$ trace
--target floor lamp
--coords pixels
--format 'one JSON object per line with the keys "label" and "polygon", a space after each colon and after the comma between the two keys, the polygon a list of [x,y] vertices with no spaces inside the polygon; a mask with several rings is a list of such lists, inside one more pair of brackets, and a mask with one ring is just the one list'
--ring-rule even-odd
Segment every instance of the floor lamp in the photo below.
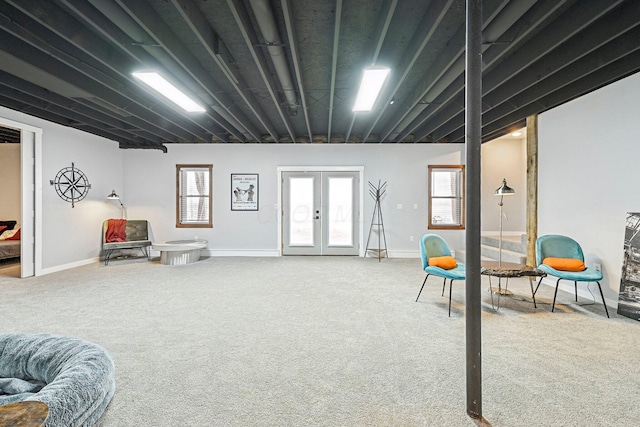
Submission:
{"label": "floor lamp", "polygon": [[107,196],[107,199],[114,200],[118,200],[119,204],[120,202],[121,212],[121,219],[124,219],[125,217],[125,208],[121,200],[119,195],[116,192],[115,194],[115,190],[112,190],[112,193]]}
{"label": "floor lamp", "polygon": [[502,185],[495,191],[495,195],[500,196],[500,200],[498,205],[500,209],[500,218],[499,241],[499,260],[498,266],[501,267],[502,253],[503,231],[503,216],[507,217],[505,216],[503,209],[503,197],[506,195],[511,195],[515,194],[515,190],[507,185],[506,179],[503,179]]}

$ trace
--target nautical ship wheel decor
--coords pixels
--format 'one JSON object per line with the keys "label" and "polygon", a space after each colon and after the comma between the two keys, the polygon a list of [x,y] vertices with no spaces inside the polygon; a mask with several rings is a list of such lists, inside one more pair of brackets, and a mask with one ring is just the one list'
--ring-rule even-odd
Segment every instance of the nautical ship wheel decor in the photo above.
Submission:
{"label": "nautical ship wheel decor", "polygon": [[82,200],[86,197],[91,186],[85,174],[80,169],[76,168],[72,161],[71,167],[67,167],[60,170],[56,175],[54,180],[50,180],[50,184],[55,187],[56,192],[61,199],[71,203],[72,207],[75,207],[75,203]]}

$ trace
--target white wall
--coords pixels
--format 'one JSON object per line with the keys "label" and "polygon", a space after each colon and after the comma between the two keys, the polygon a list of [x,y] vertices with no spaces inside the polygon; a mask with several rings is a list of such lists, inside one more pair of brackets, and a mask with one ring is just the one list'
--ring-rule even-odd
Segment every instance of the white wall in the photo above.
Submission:
{"label": "white wall", "polygon": [[20,172],[20,144],[8,143],[0,143],[0,181],[2,184],[2,191],[0,197],[0,220],[16,220],[20,223],[20,210],[21,195]]}
{"label": "white wall", "polygon": [[640,155],[640,121],[637,116],[640,109],[640,74],[636,74],[540,115],[539,120],[539,204],[538,227],[539,235],[550,234],[565,234],[577,240],[583,248],[587,264],[591,267],[595,261],[602,264],[604,278],[603,289],[609,305],[616,306],[621,275],[626,212],[640,212],[640,172],[638,166]]}
{"label": "white wall", "polygon": [[[101,248],[101,232],[102,222],[109,217],[119,217],[119,207],[105,198],[113,188],[123,187],[122,152],[116,142],[77,130],[59,125],[5,108],[0,106],[0,117],[42,129],[42,234],[41,239],[42,253],[42,269],[45,273],[88,262],[92,262],[99,256]],[[72,162],[86,174],[92,186],[87,197],[72,208],[70,204],[59,198],[49,180],[53,180],[60,169],[71,166]]]}
{"label": "white wall", "polygon": [[484,144],[481,149],[482,171],[481,175],[482,183],[481,196],[482,200],[481,219],[481,228],[483,233],[496,234],[500,228],[499,224],[500,218],[499,205],[500,197],[495,195],[495,190],[502,185],[502,180],[506,178],[508,186],[515,190],[515,195],[505,196],[503,202],[503,209],[506,216],[503,220],[503,232],[507,234],[512,233],[525,233],[526,227],[526,196],[527,192],[526,179],[526,143],[524,138],[501,138]]}
{"label": "white wall", "polygon": [[[209,240],[209,248],[213,254],[251,252],[278,253],[277,197],[277,167],[282,166],[364,166],[364,192],[363,233],[366,242],[375,201],[368,195],[368,182],[387,181],[387,193],[381,204],[387,241],[390,256],[418,256],[418,238],[427,231],[427,168],[429,164],[464,164],[463,144],[321,144],[168,144],[168,154],[147,150],[128,150],[124,152],[125,188],[123,192],[125,206],[129,200],[128,219],[147,219],[151,221],[153,238],[158,241],[199,237]],[[213,229],[179,229],[175,227],[175,165],[192,163],[213,163]],[[230,177],[232,173],[259,173],[259,212],[231,211]],[[440,231],[454,249],[464,247],[464,231]]]}

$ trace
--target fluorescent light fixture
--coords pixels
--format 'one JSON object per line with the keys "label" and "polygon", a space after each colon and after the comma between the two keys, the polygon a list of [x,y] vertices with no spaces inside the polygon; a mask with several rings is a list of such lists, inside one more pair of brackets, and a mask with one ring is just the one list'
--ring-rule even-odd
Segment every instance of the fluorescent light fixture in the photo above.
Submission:
{"label": "fluorescent light fixture", "polygon": [[354,112],[367,111],[371,111],[379,95],[383,85],[390,71],[388,68],[368,68],[364,70],[362,79],[353,110]]}
{"label": "fluorescent light fixture", "polygon": [[518,131],[514,132],[511,135],[514,137],[518,137],[522,135],[522,132]]}
{"label": "fluorescent light fixture", "polygon": [[146,84],[188,112],[206,112],[205,108],[200,105],[193,100],[157,73],[155,72],[133,72],[132,75]]}

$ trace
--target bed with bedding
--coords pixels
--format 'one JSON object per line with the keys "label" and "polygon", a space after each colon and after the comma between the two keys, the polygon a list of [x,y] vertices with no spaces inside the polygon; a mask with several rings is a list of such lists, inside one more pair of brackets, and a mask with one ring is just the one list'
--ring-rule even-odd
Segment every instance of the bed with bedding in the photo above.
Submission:
{"label": "bed with bedding", "polygon": [[20,228],[17,224],[17,221],[0,221],[0,260],[20,257],[21,248],[20,235]]}
{"label": "bed with bedding", "polygon": [[18,257],[20,257],[21,251],[21,245],[19,240],[5,240],[0,242],[0,260],[4,259],[8,259]]}

